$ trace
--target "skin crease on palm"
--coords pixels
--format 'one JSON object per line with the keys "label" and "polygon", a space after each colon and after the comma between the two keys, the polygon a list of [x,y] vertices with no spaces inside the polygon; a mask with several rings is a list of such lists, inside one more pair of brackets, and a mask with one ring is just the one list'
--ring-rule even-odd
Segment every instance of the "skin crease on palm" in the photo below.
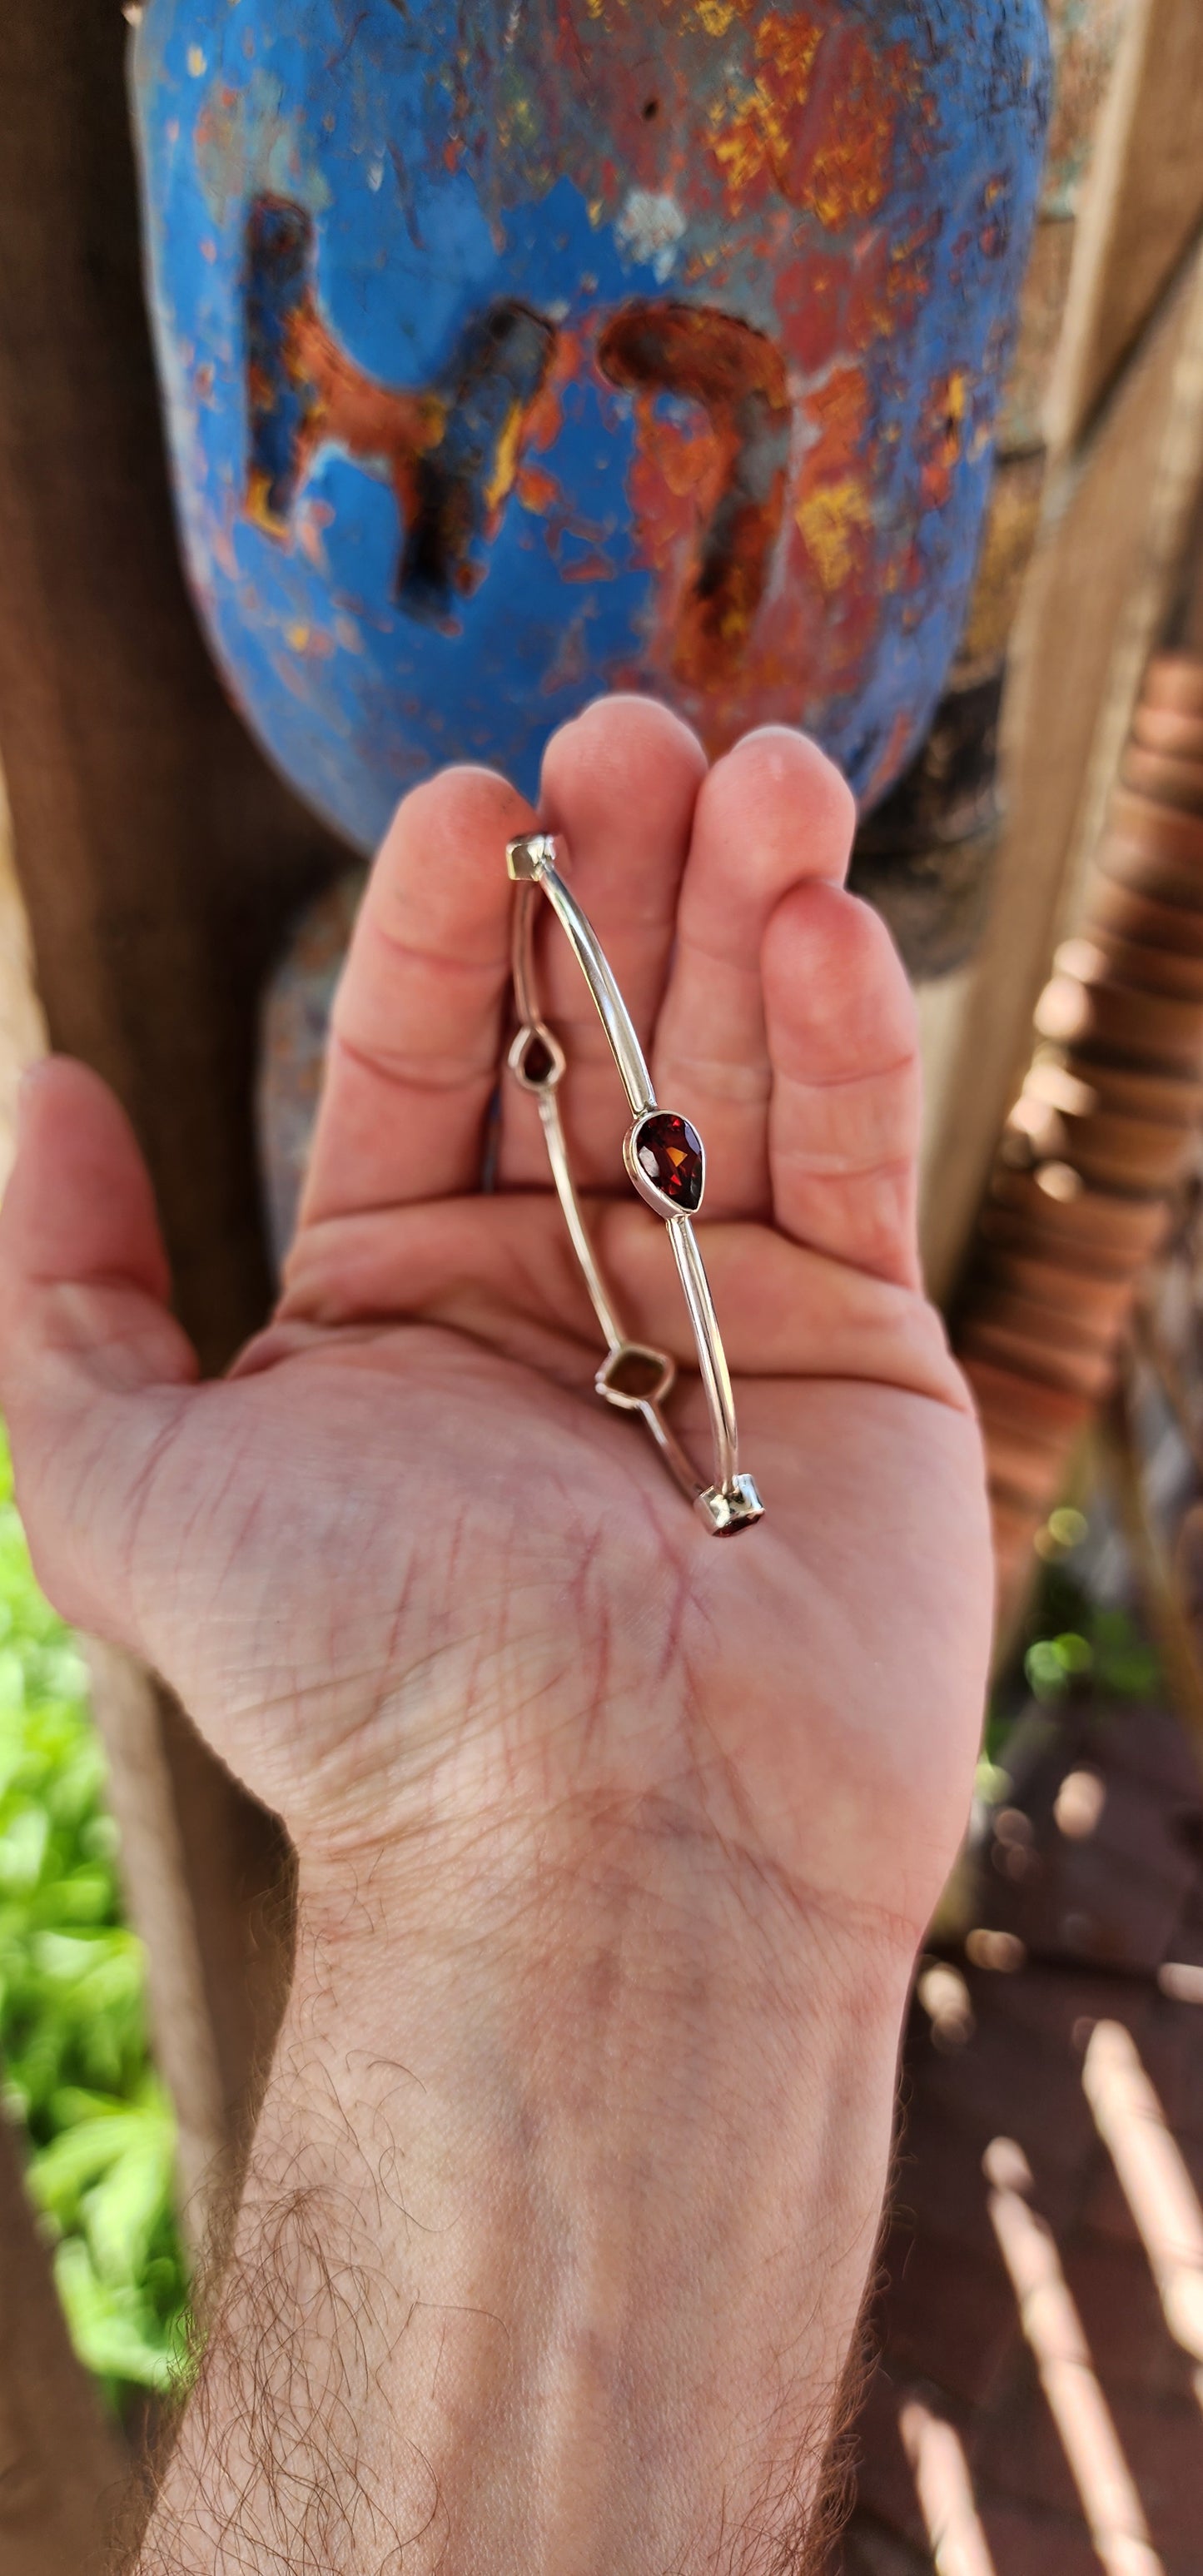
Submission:
{"label": "skin crease on palm", "polygon": [[[552,2568],[561,2576],[786,2564],[714,2536],[807,2510],[813,2457],[854,2324],[884,2185],[897,2039],[911,1964],[965,1823],[988,1651],[989,1558],[980,1443],[967,1394],[920,1286],[914,1227],[918,1081],[913,1004],[883,924],[842,888],[854,813],[840,777],[804,737],[766,728],[709,769],[692,734],[651,701],[598,703],[550,742],[540,802],[636,1020],[661,1103],[692,1119],[708,1150],[701,1238],[735,1385],[742,1457],[767,1505],[757,1529],[723,1542],[691,1515],[642,1430],[596,1400],[597,1334],[553,1194],[535,1104],[503,1082],[492,1191],[478,1188],[509,1015],[507,839],[537,819],[496,775],[455,769],[404,801],[375,867],[340,988],[309,1182],[276,1316],[222,1382],[203,1385],[173,1317],[148,1182],[122,1115],[91,1073],[53,1060],[27,1082],[18,1161],[0,1215],[0,1387],[39,1576],[66,1616],[131,1648],[166,1676],[222,1760],[286,1821],[300,1859],[299,1969],[239,2227],[243,2281],[283,2171],[324,2167],[305,2099],[333,2103],[357,2167],[374,2170],[384,2096],[361,2071],[387,2059],[422,2087],[417,2131],[389,2111],[389,2139],[434,2209],[452,2171],[459,2219],[436,2257],[372,2238],[380,2268],[416,2263],[422,2312],[504,2315],[507,2368],[465,2351],[436,2378],[419,2328],[389,2342],[380,2421],[365,2384],[354,2483],[366,2537],[321,2542],[327,2568],[375,2567],[381,2530],[421,2521],[389,2371],[404,2371],[439,2509],[405,2569]],[[540,968],[547,1017],[567,1048],[562,1107],[601,1257],[630,1330],[682,1364],[674,1417],[708,1476],[706,1420],[668,1242],[622,1173],[623,1094],[585,986],[549,918]],[[263,2460],[228,2461],[232,2340],[261,2331],[235,2298],[201,2431],[177,2452],[173,2568],[239,2568],[216,2492],[273,2485],[261,2528],[290,2526]]]}

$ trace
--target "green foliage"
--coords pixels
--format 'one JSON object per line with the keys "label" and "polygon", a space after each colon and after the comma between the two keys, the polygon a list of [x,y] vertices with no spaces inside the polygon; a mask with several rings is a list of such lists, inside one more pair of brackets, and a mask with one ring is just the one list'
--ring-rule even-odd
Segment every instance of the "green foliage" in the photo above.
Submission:
{"label": "green foliage", "polygon": [[1087,1606],[1077,1625],[1031,1643],[1024,1658],[1025,1676],[1036,1699],[1058,1699],[1076,1684],[1089,1683],[1095,1691],[1105,1696],[1146,1700],[1155,1696],[1159,1686],[1159,1665],[1157,1656],[1126,1611]]}
{"label": "green foliage", "polygon": [[1036,1699],[1057,1700],[1072,1690],[1086,1688],[1097,1698],[1147,1699],[1155,1697],[1161,1685],[1159,1659],[1135,1619],[1123,1608],[1098,1605],[1091,1597],[1078,1573],[1077,1550],[1087,1527],[1080,1513],[1065,1510],[1052,1514],[1047,1531],[1052,1544],[1045,1558],[1043,1577],[1033,1612],[1031,1639],[1023,1659],[1024,1678]]}
{"label": "green foliage", "polygon": [[186,2283],[173,2209],[174,2131],[170,2105],[150,2066],[146,2037],[144,1960],[137,1938],[122,1924],[113,1823],[104,1808],[104,1759],[88,1714],[85,1671],[66,1630],[37,1590],[13,1498],[7,1449],[0,1436],[0,2056],[5,2104],[25,2136],[27,2185],[54,2247],[54,2269],[76,2350],[118,2405],[134,2387],[162,2391],[177,2376],[183,2353]]}
{"label": "green foliage", "polygon": [[1080,1550],[1089,1528],[1080,1510],[1063,1506],[1052,1513],[1038,1543],[1043,1562],[1041,1578],[1028,1615],[1026,1631],[995,1691],[986,1728],[985,1753],[988,1765],[1005,1761],[1005,1748],[1017,1719],[1033,1697],[1051,1708],[1068,1697],[1083,1696],[1098,1704],[1149,1701],[1164,1693],[1165,1684],[1158,1657],[1137,1617],[1123,1607],[1101,1605],[1094,1599],[1082,1575]]}

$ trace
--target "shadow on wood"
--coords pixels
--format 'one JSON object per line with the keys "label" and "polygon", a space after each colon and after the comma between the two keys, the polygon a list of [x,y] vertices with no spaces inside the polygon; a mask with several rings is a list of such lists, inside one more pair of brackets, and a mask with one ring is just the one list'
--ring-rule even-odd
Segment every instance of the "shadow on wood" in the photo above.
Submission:
{"label": "shadow on wood", "polygon": [[50,2288],[49,2264],[23,2190],[15,2145],[5,2120],[0,2116],[0,2334],[5,2352],[19,2357],[16,2369],[0,2368],[0,2563],[7,2576],[99,2576],[128,2473],[122,2440],[105,2426],[96,2397],[71,2349],[66,2328]]}
{"label": "shadow on wood", "polygon": [[[125,31],[116,1],[49,0],[0,14],[0,673],[0,747],[12,808],[17,863],[51,1043],[92,1063],[125,1101],[151,1166],[171,1259],[178,1312],[212,1371],[261,1320],[270,1293],[250,1113],[258,988],[288,915],[339,862],[340,852],[267,769],[224,699],[202,645],[179,569],[142,296],[137,211],[124,88]],[[162,1784],[173,1801],[225,2117],[233,2134],[244,2126],[288,1973],[287,1875],[279,1830],[208,1756],[182,1715],[161,1710]],[[97,2487],[96,2445],[44,2405],[54,2431],[55,2466],[44,2539],[4,2534],[4,2576],[65,2576],[85,2563],[83,2534],[56,2543],[54,2513],[70,2515],[76,2485]],[[5,2268],[5,2345],[16,2346]],[[28,2373],[23,2353],[11,2403],[19,2405]],[[42,2284],[45,2333],[58,2325]],[[0,2421],[10,2380],[0,2359]]]}

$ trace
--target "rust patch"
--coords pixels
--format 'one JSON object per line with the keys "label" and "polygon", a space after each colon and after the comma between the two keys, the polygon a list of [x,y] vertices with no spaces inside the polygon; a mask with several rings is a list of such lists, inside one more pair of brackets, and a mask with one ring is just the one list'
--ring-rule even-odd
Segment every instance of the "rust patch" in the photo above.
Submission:
{"label": "rust patch", "polygon": [[826,383],[811,396],[808,408],[815,436],[808,450],[793,513],[814,575],[825,598],[831,598],[867,574],[874,520],[872,463],[863,452],[870,415],[869,393],[862,368],[849,366],[833,370]]}
{"label": "rust patch", "polygon": [[845,231],[878,211],[890,184],[897,109],[911,64],[905,47],[878,50],[851,29],[837,39],[822,134],[808,156],[799,201],[810,208],[826,228]]}
{"label": "rust patch", "polygon": [[479,577],[476,543],[491,533],[516,477],[525,430],[550,366],[556,338],[554,326],[518,300],[499,300],[469,324],[444,382],[414,391],[385,387],[368,376],[336,341],[318,307],[312,276],[313,226],[305,209],[266,195],[254,201],[248,218],[246,295],[250,434],[246,511],[277,539],[289,533],[296,499],[318,444],[332,440],[350,457],[387,473],[396,496],[403,532],[397,599],[418,618],[438,622]]}
{"label": "rust patch", "polygon": [[[763,597],[782,523],[789,456],[791,416],[785,365],[780,352],[766,336],[734,317],[703,307],[632,302],[609,323],[598,342],[598,363],[610,382],[647,398],[642,426],[644,452],[655,453],[657,430],[650,398],[663,391],[696,401],[706,410],[716,452],[713,497],[701,525],[694,569],[677,617],[673,668],[678,676],[699,685],[713,684],[738,669],[747,637]],[[665,478],[672,488],[672,464],[666,460]]]}
{"label": "rust patch", "polygon": [[899,103],[916,84],[916,66],[905,45],[876,48],[854,28],[834,26],[804,10],[767,12],[755,30],[753,78],[732,114],[712,111],[710,143],[733,215],[774,188],[789,204],[812,213],[826,229],[839,233],[864,222],[880,208],[890,188]]}
{"label": "rust patch", "polygon": [[942,510],[947,504],[955,471],[964,453],[971,425],[971,388],[966,369],[956,368],[931,386],[929,420],[922,453],[920,488],[926,508]]}
{"label": "rust patch", "polygon": [[755,35],[755,70],[751,89],[733,117],[715,127],[711,146],[725,183],[732,212],[739,214],[746,199],[771,184],[789,200],[796,194],[791,184],[791,169],[797,149],[800,117],[809,95],[813,67],[823,36],[823,27],[805,12],[789,17],[773,11],[760,22]]}

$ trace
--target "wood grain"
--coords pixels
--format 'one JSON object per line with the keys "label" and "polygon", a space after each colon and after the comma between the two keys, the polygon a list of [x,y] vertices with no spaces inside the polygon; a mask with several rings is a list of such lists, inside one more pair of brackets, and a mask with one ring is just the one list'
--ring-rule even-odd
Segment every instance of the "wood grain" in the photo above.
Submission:
{"label": "wood grain", "polygon": [[1062,454],[1076,444],[1142,331],[1203,222],[1203,11],[1198,0],[1132,0],[1081,205],[1065,318],[1047,403],[1046,426],[1051,448]]}
{"label": "wood grain", "polygon": [[[270,1290],[250,1111],[259,987],[287,919],[343,855],[270,773],[220,692],[180,576],[142,295],[140,243],[124,84],[125,31],[116,1],[40,0],[37,8],[0,10],[0,740],[39,997],[52,1043],[89,1061],[113,1084],[131,1114],[154,1176],[181,1316],[210,1371],[261,1321]],[[199,1964],[210,2031],[202,2104],[182,2102],[189,2152],[203,2162],[217,2079],[228,2132],[243,2128],[288,1972],[287,1869],[279,1830],[208,1755],[179,1711],[159,1703],[154,1793],[174,1810],[172,1869],[182,1868]],[[162,1895],[130,1849],[132,1912],[146,1918]],[[146,1793],[145,1732],[138,1767],[114,1788],[119,1807]],[[4,2576],[33,2576],[35,2561],[7,2556]],[[177,1959],[152,1958],[152,1982],[180,1968]]]}
{"label": "wood grain", "polygon": [[1059,934],[1072,927],[1085,873],[1127,735],[1143,665],[1169,603],[1203,468],[1203,264],[1195,257],[1174,290],[1079,457],[1062,464],[1051,484],[1042,537],[1019,621],[1004,720],[1007,813],[990,922],[972,965],[930,1015],[938,1068],[925,1135],[922,1233],[926,1274],[933,1294],[945,1301],[953,1289],[1000,1129],[1030,1047],[1032,1012]]}
{"label": "wood grain", "polygon": [[180,576],[142,297],[136,203],[123,88],[123,29],[118,12],[79,0],[47,0],[35,10],[0,11],[0,239],[0,737],[41,994],[53,1040],[101,1067],[129,1106],[154,1170],[182,1315],[209,1365],[220,1365],[262,1311],[268,1288],[248,1106],[258,987],[283,921],[333,862],[334,846],[273,779],[223,698],[200,638]]}
{"label": "wood grain", "polygon": [[0,2115],[0,2564],[5,2576],[99,2576],[106,2562],[112,2525],[124,2502],[130,2464],[123,2443],[103,2420],[95,2392],[72,2351],[52,2284],[47,2253],[37,2234],[21,2178],[16,2145],[6,2120]]}
{"label": "wood grain", "polygon": [[129,1915],[147,1953],[151,2032],[157,2064],[172,2095],[177,2125],[177,2164],[181,2217],[194,2258],[204,2247],[213,2192],[219,2186],[227,2149],[227,2109],[207,1990],[199,1933],[189,1891],[184,1846],[164,1738],[160,1694],[150,1676],[126,1653],[99,1640],[84,1640],[92,1710],[109,1758],[109,1802],[120,1836],[120,1866]]}

